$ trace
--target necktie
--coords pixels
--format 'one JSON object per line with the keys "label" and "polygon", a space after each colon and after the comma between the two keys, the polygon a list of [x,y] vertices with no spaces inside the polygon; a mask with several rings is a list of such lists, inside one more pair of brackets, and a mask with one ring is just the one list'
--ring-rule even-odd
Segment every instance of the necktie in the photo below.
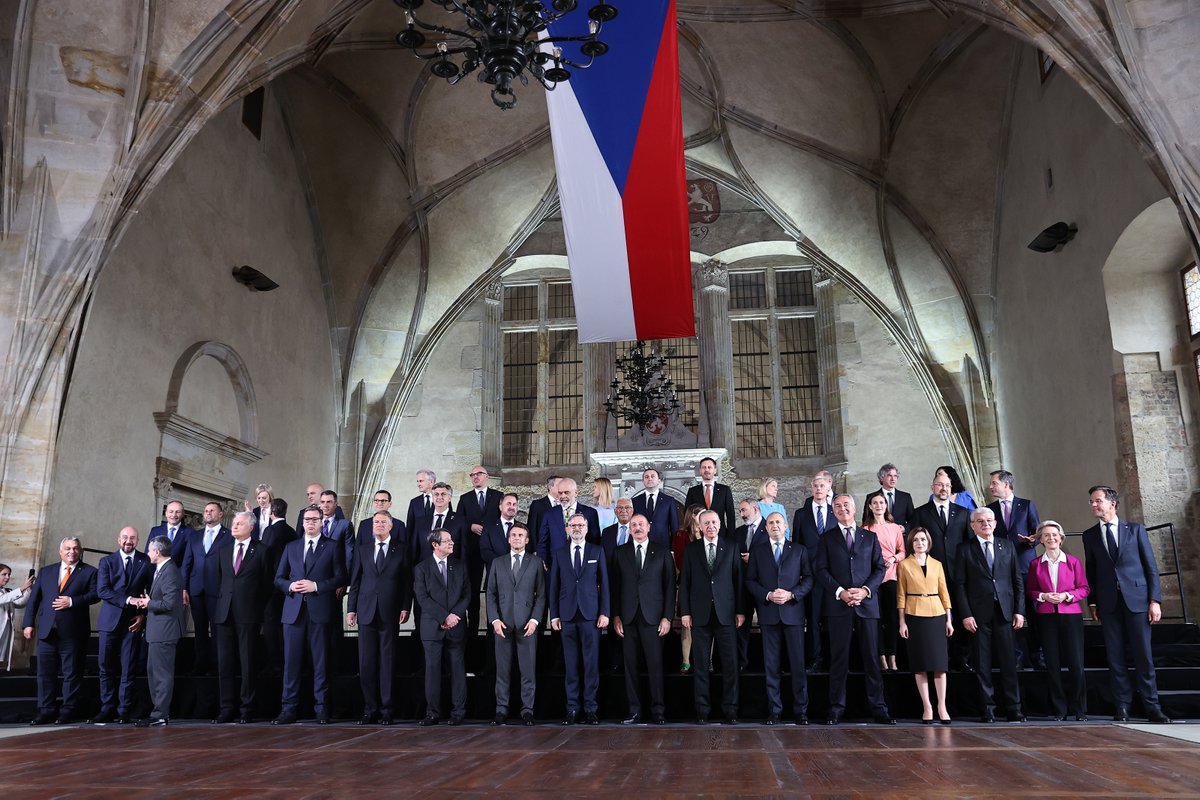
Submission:
{"label": "necktie", "polygon": [[705,484],[704,495],[705,493],[705,503],[706,507],[711,509],[712,499],[712,488],[711,484]]}
{"label": "necktie", "polygon": [[715,544],[711,543],[708,543],[707,548],[708,552],[707,557],[708,570],[711,572],[715,563],[716,554],[715,551]]}
{"label": "necktie", "polygon": [[439,570],[444,586],[447,582],[446,564],[445,560],[439,560]]}
{"label": "necktie", "polygon": [[939,505],[939,514],[941,526],[944,528],[947,526],[947,515],[945,506]]}
{"label": "necktie", "polygon": [[211,548],[213,542],[214,534],[213,529],[206,526],[204,548],[206,555]]}
{"label": "necktie", "polygon": [[324,521],[322,533],[328,537],[330,534],[330,529],[332,520],[328,518]]}
{"label": "necktie", "polygon": [[485,503],[485,494],[482,490],[477,495],[479,509],[483,510]]}
{"label": "necktie", "polygon": [[436,514],[433,530],[438,530],[442,528],[444,514]]}
{"label": "necktie", "polygon": [[994,567],[994,558],[990,541],[984,541],[985,559],[990,570]]}
{"label": "necktie", "polygon": [[580,546],[576,545],[574,549],[574,570],[577,577],[581,574],[582,569],[581,548]]}
{"label": "necktie", "polygon": [[173,545],[173,543],[176,536],[177,528],[173,526],[168,528],[168,535],[169,539]]}
{"label": "necktie", "polygon": [[887,498],[888,510],[891,511],[893,507],[894,497],[893,493],[890,491],[886,493]]}
{"label": "necktie", "polygon": [[67,566],[64,575],[60,581],[58,589],[59,593],[61,594],[66,584],[69,580],[72,571],[72,567]]}
{"label": "necktie", "polygon": [[781,542],[776,542],[774,546],[775,550],[775,561],[778,566],[781,559]]}
{"label": "necktie", "polygon": [[569,509],[564,506],[563,509],[563,513],[564,527],[568,523],[570,516]]}
{"label": "necktie", "polygon": [[1117,542],[1112,529],[1113,527],[1111,523],[1104,523],[1108,550],[1113,561],[1116,562],[1119,554]]}
{"label": "necktie", "polygon": [[817,507],[817,530],[818,534],[823,533],[825,528],[824,506],[822,505]]}
{"label": "necktie", "polygon": [[853,557],[854,549],[854,530],[851,526],[844,529],[846,544],[849,552]]}
{"label": "necktie", "polygon": [[385,558],[385,543],[381,541],[378,544],[378,548],[375,560],[376,569],[380,571],[383,569]]}
{"label": "necktie", "polygon": [[235,576],[239,573],[242,564],[244,551],[244,543],[239,543],[233,567]]}
{"label": "necktie", "polygon": [[628,541],[627,526],[622,524],[619,528],[618,542],[618,546],[625,544]]}
{"label": "necktie", "polygon": [[130,581],[131,577],[132,557],[124,557],[124,579],[127,587]]}
{"label": "necktie", "polygon": [[521,555],[522,554],[518,553],[513,555],[512,570],[512,574],[515,579],[518,573],[519,573],[521,561]]}
{"label": "necktie", "polygon": [[747,525],[747,530],[746,547],[748,551],[753,541],[755,530],[755,526],[754,522]]}
{"label": "necktie", "polygon": [[639,571],[643,568],[643,545],[638,544],[637,548],[637,563]]}
{"label": "necktie", "polygon": [[431,501],[429,495],[424,495],[424,510],[425,514],[429,514],[431,511]]}
{"label": "necktie", "polygon": [[647,516],[653,517],[655,505],[655,493],[649,493],[647,500]]}
{"label": "necktie", "polygon": [[1011,525],[1011,501],[1009,500],[1002,501],[1004,521],[1007,530]]}
{"label": "necktie", "polygon": [[304,566],[306,573],[311,566],[315,556],[315,540],[310,540],[304,560]]}
{"label": "necktie", "polygon": [[505,539],[507,540],[511,528],[512,522],[504,521],[504,527]]}

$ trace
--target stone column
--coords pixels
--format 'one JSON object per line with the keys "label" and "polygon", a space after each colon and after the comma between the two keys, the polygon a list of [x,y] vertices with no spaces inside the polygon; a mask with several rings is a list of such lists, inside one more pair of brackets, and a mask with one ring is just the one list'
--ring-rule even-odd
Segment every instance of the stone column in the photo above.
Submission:
{"label": "stone column", "polygon": [[735,452],[735,438],[732,354],[732,336],[729,318],[728,275],[726,265],[714,259],[703,263],[698,270],[700,301],[700,368],[703,386],[701,391],[709,426],[709,446]]}
{"label": "stone column", "polygon": [[502,310],[502,284],[498,281],[487,285],[483,295],[483,316],[481,327],[482,392],[480,417],[481,439],[481,463],[491,471],[499,472],[502,462],[502,390],[501,379],[503,338],[500,329]]}
{"label": "stone column", "polygon": [[832,278],[814,267],[813,278],[816,307],[815,324],[818,354],[818,372],[821,386],[824,450],[826,462],[831,465],[844,462],[843,422],[840,394],[840,369],[837,350],[836,321],[834,306],[834,293],[836,289]]}
{"label": "stone column", "polygon": [[615,440],[616,436],[615,421],[609,417],[604,405],[611,389],[610,385],[615,376],[616,347],[614,343],[596,343],[582,345],[585,382],[584,391],[584,455],[608,451],[607,433]]}

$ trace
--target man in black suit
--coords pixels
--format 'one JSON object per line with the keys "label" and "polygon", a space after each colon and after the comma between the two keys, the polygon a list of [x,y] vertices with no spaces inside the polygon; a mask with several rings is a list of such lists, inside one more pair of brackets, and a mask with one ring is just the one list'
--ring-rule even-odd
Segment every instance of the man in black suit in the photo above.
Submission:
{"label": "man in black suit", "polygon": [[[409,540],[410,549],[409,557],[412,570],[431,557],[432,550],[428,543],[430,533],[437,529],[446,530],[452,538],[455,553],[462,553],[465,548],[466,527],[463,518],[451,509],[452,488],[444,482],[438,482],[431,487],[432,503],[430,516],[418,517],[416,530],[410,533]],[[423,613],[419,595],[414,594],[413,611],[415,626],[419,632],[423,627],[422,617]],[[455,634],[465,639],[468,634],[465,622]],[[474,596],[468,602],[478,602],[478,596]],[[421,636],[420,640],[423,648],[425,639]],[[456,556],[456,561],[461,565],[461,560]]]}
{"label": "man in black suit", "polygon": [[1137,681],[1137,690],[1151,723],[1170,724],[1170,720],[1161,709],[1151,651],[1151,626],[1161,619],[1161,594],[1159,574],[1147,531],[1142,525],[1118,518],[1119,497],[1113,488],[1099,484],[1089,490],[1090,509],[1099,522],[1083,534],[1092,615],[1101,621],[1115,710],[1114,721],[1129,721],[1128,709],[1134,692],[1128,673],[1127,651],[1132,653]]}
{"label": "man in black suit", "polygon": [[101,712],[91,720],[97,725],[112,721],[127,722],[133,710],[134,692],[134,674],[145,618],[135,602],[146,590],[153,571],[148,557],[137,551],[138,533],[135,528],[125,527],[119,533],[117,551],[104,557],[98,564],[97,592],[102,602],[98,619]]}
{"label": "man in black suit", "polygon": [[[1015,476],[1004,469],[990,472],[989,490],[995,500],[986,506],[992,510],[996,521],[995,538],[1008,540],[1014,547],[1018,557],[1018,567],[1023,576],[1028,575],[1030,566],[1037,558],[1038,529],[1042,523],[1035,503],[1028,499],[1014,496]],[[1041,655],[1036,628],[1038,614],[1032,613],[1026,616],[1026,625],[1014,633],[1018,666],[1045,669],[1044,659]]]}
{"label": "man in black suit", "polygon": [[590,520],[581,513],[573,513],[567,521],[569,545],[557,551],[558,555],[549,565],[549,604],[552,630],[562,632],[561,640],[564,654],[567,714],[563,724],[568,725],[578,723],[581,704],[585,724],[598,724],[599,649],[600,633],[609,623],[610,601],[607,567],[601,546],[586,542]]}
{"label": "man in black suit", "polygon": [[661,491],[661,474],[658,469],[651,467],[644,470],[642,478],[644,490],[633,498],[633,513],[645,516],[650,523],[650,539],[656,543],[669,547],[672,537],[679,526],[678,514],[675,501]]}
{"label": "man in black suit", "polygon": [[211,627],[219,589],[217,570],[218,550],[232,538],[229,529],[220,523],[224,512],[217,502],[208,502],[203,509],[204,527],[188,538],[181,574],[184,588],[183,595],[183,604],[191,609],[194,632],[194,655],[193,674],[198,675],[208,674],[215,663],[215,656],[211,644]]}
{"label": "man in black suit", "polygon": [[[60,543],[60,562],[44,566],[38,573],[24,616],[23,633],[26,640],[32,640],[36,627],[37,637],[37,679],[39,712],[32,724],[37,725],[70,723],[75,718],[81,704],[80,695],[90,627],[89,606],[99,601],[97,590],[97,570],[81,561],[82,549],[80,538],[67,536]],[[58,706],[60,667],[62,683],[62,706]]]}
{"label": "man in black suit", "polygon": [[[600,543],[605,555],[606,563],[611,580],[614,568],[614,557],[617,549],[631,539],[630,522],[634,514],[634,501],[626,496],[616,500],[614,512],[618,522],[603,529]],[[620,672],[623,661],[623,643],[611,628],[601,639],[601,661],[612,673]]]}
{"label": "man in black suit", "polygon": [[297,720],[301,672],[306,649],[311,660],[313,677],[314,710],[318,725],[329,723],[329,679],[327,665],[333,627],[341,624],[339,592],[347,584],[341,545],[321,533],[322,512],[318,505],[310,505],[301,512],[305,535],[286,546],[275,574],[274,587],[285,595],[282,616],[284,631],[284,669],[281,711],[272,724],[294,724]]}
{"label": "man in black suit", "polygon": [[[818,471],[810,481],[811,495],[795,513],[792,524],[793,540],[804,545],[811,558],[815,558],[820,540],[825,532],[837,528],[837,522],[833,512],[832,499],[832,474],[826,471]],[[809,660],[808,672],[822,671],[828,667],[823,657],[828,633],[823,630],[825,619],[825,605],[832,600],[819,588],[808,595],[806,603],[806,650]]]}
{"label": "man in black suit", "polygon": [[566,549],[569,541],[569,534],[566,524],[570,517],[576,514],[583,516],[587,522],[586,539],[590,544],[600,544],[602,531],[597,511],[592,507],[577,502],[577,482],[570,478],[560,478],[556,484],[559,497],[558,506],[542,516],[537,549],[539,555],[550,569],[553,565],[554,559]]}
{"label": "man in black suit", "polygon": [[183,524],[185,510],[181,501],[171,500],[166,505],[164,514],[165,522],[152,528],[147,541],[147,554],[149,545],[149,540],[161,536],[166,536],[171,544],[171,557],[178,568],[182,569],[184,557],[187,550],[187,542],[190,537],[196,535],[195,531]]}
{"label": "man in black suit", "polygon": [[1010,722],[1025,722],[1022,712],[1012,632],[1024,624],[1025,597],[1023,576],[1014,547],[1008,542],[994,538],[995,517],[991,509],[984,507],[970,512],[973,536],[958,547],[953,579],[956,590],[954,609],[964,628],[971,634],[972,649],[983,708],[982,723],[994,722],[995,701],[992,680],[993,657],[1000,666],[1007,715]]}
{"label": "man in black suit", "polygon": [[[931,540],[930,555],[942,563],[949,584],[953,584],[958,550],[962,544],[970,535],[969,517],[970,512],[950,500],[951,480],[943,475],[935,475],[931,486],[932,500],[916,508],[911,519],[912,527],[923,527],[929,532]],[[951,667],[959,671],[972,673],[975,669],[968,660],[969,644],[967,631],[959,624],[950,643]],[[958,609],[954,609],[954,617],[959,618]]]}
{"label": "man in black suit", "polygon": [[[393,504],[391,492],[381,489],[374,493],[372,514],[360,520],[356,529],[354,543],[355,550],[365,542],[370,542],[374,537],[374,515],[380,512],[387,512],[392,522],[390,536],[407,547],[407,529],[404,522],[398,518],[393,516],[390,510]],[[348,575],[352,565],[348,562],[347,569]]]}
{"label": "man in black suit", "polygon": [[729,486],[716,482],[718,468],[715,459],[705,456],[698,465],[700,483],[689,488],[685,499],[685,508],[694,505],[716,512],[720,519],[720,536],[727,537],[732,535],[736,525],[735,520],[733,494]]}
{"label": "man in black suit", "polygon": [[482,586],[485,563],[481,553],[481,539],[486,527],[500,519],[500,504],[503,494],[499,490],[488,487],[489,474],[482,465],[474,465],[469,472],[472,489],[462,494],[456,507],[457,514],[463,518],[465,527],[464,548],[461,554],[468,571],[470,592],[472,600],[468,607],[468,636],[476,636],[479,629],[480,604],[478,600]]}
{"label": "man in black suit", "polygon": [[487,615],[493,633],[496,670],[496,711],[491,725],[506,725],[509,711],[512,658],[515,650],[521,679],[521,720],[526,727],[534,724],[533,710],[536,692],[536,660],[538,641],[538,626],[546,607],[545,569],[538,555],[527,552],[529,533],[524,524],[513,522],[508,532],[509,552],[496,557],[489,568],[486,591]]}
{"label": "man in black suit", "polygon": [[726,724],[736,724],[738,709],[738,682],[736,628],[745,624],[742,562],[733,541],[720,536],[721,518],[717,511],[707,510],[699,514],[703,538],[689,543],[685,550],[679,590],[679,601],[682,625],[693,632],[692,655],[695,705],[698,723],[706,725],[711,709],[709,686],[712,647],[715,638],[722,666],[723,692],[722,703]]}
{"label": "man in black suit", "polygon": [[610,568],[613,629],[621,639],[624,653],[626,690],[629,706],[629,714],[623,724],[638,724],[644,721],[640,686],[641,664],[644,660],[649,683],[650,720],[656,724],[665,724],[665,702],[662,639],[670,630],[674,604],[675,570],[670,547],[650,540],[650,524],[644,515],[634,515],[629,522],[631,540],[617,548]]}
{"label": "man in black suit", "polygon": [[[734,535],[745,570],[747,567],[752,546],[767,541],[768,535],[766,527],[760,513],[757,498],[746,498],[739,502],[738,512],[743,524],[737,527]],[[747,623],[738,629],[738,649],[740,669],[743,673],[749,669],[750,633],[751,628],[750,613],[757,605],[748,592],[743,605],[747,611]],[[803,601],[801,601],[801,611],[803,611]]]}
{"label": "man in black suit", "polygon": [[[517,524],[516,517],[519,506],[519,496],[514,493],[504,493],[501,498],[499,506],[499,518],[491,523],[486,524],[480,541],[480,554],[485,567],[490,567],[491,562],[497,557],[508,555],[510,550],[509,533],[513,525]],[[522,524],[528,537],[528,528]]]}
{"label": "man in black suit", "polygon": [[[304,513],[303,509],[309,505],[315,505],[320,506],[320,499],[325,490],[321,483],[314,483],[306,486],[306,502],[298,516],[295,526],[295,530],[299,531],[303,530],[302,518]],[[345,515],[340,505],[335,505],[333,512],[333,518],[339,520],[345,520]]]}
{"label": "man in black suit", "polygon": [[[254,513],[242,512],[235,515],[231,530],[232,540],[221,547],[218,554],[219,590],[214,617],[217,644],[220,708],[214,723],[250,722],[253,715],[255,696],[257,649],[267,598],[273,593],[273,582],[277,565],[272,563],[267,547],[260,541],[253,538]],[[240,682],[234,680],[240,674]]]}
{"label": "man in black suit", "polygon": [[766,725],[776,725],[782,720],[782,654],[785,644],[791,668],[793,713],[797,724],[806,726],[808,702],[807,678],[804,669],[804,611],[803,598],[813,589],[813,574],[806,548],[797,541],[786,541],[787,523],[782,514],[774,511],[766,521],[767,539],[752,546],[747,571],[746,587],[756,607],[763,641],[764,665],[769,711]]}
{"label": "man in black suit", "polygon": [[[284,499],[277,497],[272,499],[270,523],[260,534],[260,541],[268,562],[268,573],[274,577],[286,545],[297,539],[297,531],[286,522],[288,506]],[[268,592],[263,613],[263,638],[266,663],[270,669],[278,671],[282,669],[283,661],[283,637],[281,617],[284,597],[282,593],[272,590]]]}
{"label": "man in black suit", "polygon": [[905,527],[906,531],[911,529],[914,506],[911,494],[896,488],[899,475],[898,470],[894,464],[886,463],[879,468],[877,475],[881,488],[866,497],[864,504],[868,508],[872,498],[879,495],[884,496],[894,521]]}
{"label": "man in black suit", "polygon": [[[534,499],[529,506],[526,519],[530,537],[529,547],[536,550],[541,529],[542,519],[547,512],[558,507],[558,497],[557,484],[562,478],[556,474],[548,478],[546,482],[546,495]],[[544,554],[539,554],[545,561]]]}
{"label": "man in black suit", "polygon": [[443,655],[447,657],[450,676],[452,704],[448,725],[460,725],[465,717],[466,687],[465,652],[465,620],[469,598],[466,571],[459,560],[451,557],[456,547],[455,540],[448,530],[436,528],[429,533],[427,540],[431,555],[417,564],[414,573],[414,595],[423,611],[419,621],[419,634],[424,646],[426,713],[419,726],[435,726],[441,718],[441,695]]}
{"label": "man in black suit", "polygon": [[853,498],[845,494],[834,497],[833,505],[837,527],[824,533],[817,546],[815,569],[817,584],[815,590],[827,594],[825,613],[830,645],[829,704],[828,725],[838,725],[844,716],[851,638],[857,637],[865,681],[866,695],[878,724],[895,724],[886,703],[879,663],[878,634],[880,614],[877,594],[885,572],[881,549],[875,534],[856,525],[856,510]]}
{"label": "man in black suit", "polygon": [[[432,512],[432,490],[436,480],[436,475],[433,470],[424,469],[417,471],[416,476],[418,494],[410,500],[405,521],[405,528],[412,536],[419,526],[418,519],[429,516]],[[424,528],[427,532],[429,527],[427,523]]]}
{"label": "man in black suit", "polygon": [[395,670],[394,651],[399,626],[407,622],[411,603],[407,562],[407,543],[397,536],[395,522],[388,511],[382,509],[372,517],[373,535],[359,543],[354,568],[351,572],[346,619],[348,627],[358,627],[359,674],[364,704],[364,713],[358,724],[367,725],[376,722],[385,726],[393,723],[393,678]]}

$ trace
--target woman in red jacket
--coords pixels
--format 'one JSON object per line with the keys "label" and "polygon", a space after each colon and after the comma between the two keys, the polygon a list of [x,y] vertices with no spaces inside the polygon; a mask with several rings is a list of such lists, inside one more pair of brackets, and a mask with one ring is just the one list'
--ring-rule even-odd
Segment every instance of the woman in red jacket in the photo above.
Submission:
{"label": "woman in red jacket", "polygon": [[[1063,531],[1061,525],[1049,519],[1039,526],[1037,533],[1045,549],[1045,554],[1031,563],[1026,582],[1026,592],[1038,616],[1036,629],[1040,634],[1049,680],[1049,694],[1054,720],[1062,720],[1069,711],[1079,721],[1086,720],[1086,686],[1084,676],[1084,665],[1082,602],[1090,593],[1084,566],[1080,560],[1062,550]],[[1061,668],[1064,661],[1070,677],[1070,700],[1064,695]]]}

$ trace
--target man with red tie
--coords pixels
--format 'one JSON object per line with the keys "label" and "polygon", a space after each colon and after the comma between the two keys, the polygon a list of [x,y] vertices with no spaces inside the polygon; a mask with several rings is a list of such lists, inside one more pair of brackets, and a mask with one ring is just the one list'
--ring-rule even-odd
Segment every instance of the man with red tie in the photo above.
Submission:
{"label": "man with red tie", "polygon": [[694,505],[699,505],[718,514],[720,522],[719,534],[723,537],[731,536],[736,527],[735,516],[735,508],[731,488],[727,485],[716,482],[717,462],[712,457],[705,457],[699,462],[698,471],[701,482],[688,490],[684,508]]}

